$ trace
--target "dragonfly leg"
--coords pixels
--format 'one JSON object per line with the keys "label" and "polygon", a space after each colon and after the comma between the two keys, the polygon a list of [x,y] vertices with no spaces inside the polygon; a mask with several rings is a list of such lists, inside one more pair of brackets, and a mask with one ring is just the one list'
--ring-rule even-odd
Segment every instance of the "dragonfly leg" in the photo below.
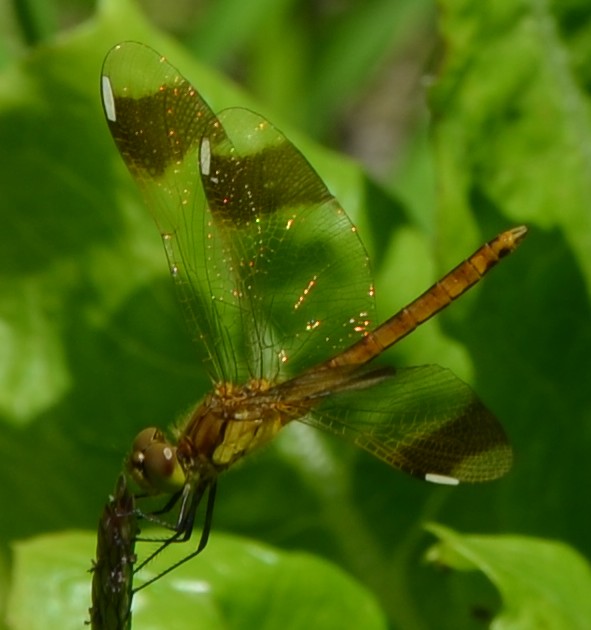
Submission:
{"label": "dragonfly leg", "polygon": [[[183,498],[181,504],[187,500],[182,494],[186,491],[183,489],[172,496],[163,507],[152,512],[147,513],[138,508],[135,511],[138,518],[176,532],[178,531],[178,518],[176,523],[171,523],[163,519],[158,518],[159,515],[165,514],[171,511],[181,498]],[[138,537],[137,540],[144,542],[151,542],[160,541],[161,539]]]}
{"label": "dragonfly leg", "polygon": [[204,493],[208,492],[207,502],[203,528],[197,548],[185,557],[142,585],[134,589],[134,593],[144,588],[196,556],[206,547],[210,533],[217,485],[216,481],[206,483],[184,496],[179,513],[179,518],[175,527],[176,532],[167,539],[163,540],[161,545],[143,561],[135,567],[134,574],[140,570],[172,543],[185,542],[191,537],[197,510]]}

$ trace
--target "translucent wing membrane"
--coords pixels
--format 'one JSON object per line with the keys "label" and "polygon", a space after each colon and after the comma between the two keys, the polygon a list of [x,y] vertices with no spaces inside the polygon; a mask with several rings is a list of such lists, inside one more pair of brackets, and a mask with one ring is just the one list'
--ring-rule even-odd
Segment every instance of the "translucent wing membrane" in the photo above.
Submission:
{"label": "translucent wing membrane", "polygon": [[239,381],[249,377],[277,377],[283,367],[292,372],[317,360],[326,359],[364,334],[373,316],[373,299],[367,256],[347,216],[301,153],[277,130],[264,119],[245,110],[231,109],[216,117],[197,92],[180,73],[150,48],[130,41],[113,48],[103,66],[102,101],[111,132],[126,163],[136,179],[161,232],[171,272],[191,328],[208,350],[215,380]]}
{"label": "translucent wing membrane", "polygon": [[499,478],[510,469],[512,462],[512,451],[502,426],[477,397],[473,390],[450,371],[435,365],[395,370],[389,378],[382,378],[369,389],[354,388],[335,393],[301,421],[346,438],[392,466],[412,475],[440,483],[481,482]]}
{"label": "translucent wing membrane", "polygon": [[194,331],[206,346],[214,362],[214,370],[220,371],[220,361],[216,348],[221,347],[220,331],[214,305],[209,297],[211,290],[205,268],[207,252],[203,248],[207,226],[206,205],[199,174],[199,146],[205,127],[215,116],[200,96],[179,72],[153,50],[139,43],[125,42],[112,49],[106,57],[102,71],[102,101],[110,131],[125,162],[137,182],[162,235],[171,273],[179,293],[179,298]]}
{"label": "translucent wing membrane", "polygon": [[213,220],[219,231],[218,247],[224,254],[227,269],[234,273],[230,289],[236,298],[231,323],[238,322],[244,349],[251,352],[246,356],[250,377],[277,377],[282,367],[292,374],[334,354],[363,335],[373,317],[373,300],[367,255],[347,215],[303,156],[278,130],[262,117],[244,109],[230,109],[222,112],[205,137],[202,152],[203,183]]}

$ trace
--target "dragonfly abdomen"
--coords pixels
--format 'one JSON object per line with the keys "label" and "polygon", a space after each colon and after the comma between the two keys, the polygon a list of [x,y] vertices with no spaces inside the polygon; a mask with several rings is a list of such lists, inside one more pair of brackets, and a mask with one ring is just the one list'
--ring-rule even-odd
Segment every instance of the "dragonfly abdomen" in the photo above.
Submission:
{"label": "dragonfly abdomen", "polygon": [[457,266],[421,295],[381,325],[343,352],[326,363],[330,367],[349,365],[362,365],[372,360],[382,352],[409,334],[420,325],[438,313],[473,286],[505,256],[513,252],[526,235],[527,229],[524,225],[503,232],[481,247],[468,258]]}

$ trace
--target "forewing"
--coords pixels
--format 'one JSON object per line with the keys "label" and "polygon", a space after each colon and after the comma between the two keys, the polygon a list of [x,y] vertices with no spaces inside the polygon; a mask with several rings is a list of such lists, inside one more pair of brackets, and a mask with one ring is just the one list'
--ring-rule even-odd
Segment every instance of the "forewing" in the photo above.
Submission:
{"label": "forewing", "polygon": [[227,110],[217,118],[190,83],[162,57],[142,44],[126,42],[111,50],[103,66],[103,105],[110,130],[126,163],[138,183],[160,230],[174,281],[190,328],[207,348],[211,361],[210,369],[217,380],[238,381],[251,377],[278,377],[282,371],[292,374],[318,360],[326,359],[359,338],[373,321],[373,296],[367,256],[350,220],[310,165],[294,146],[266,120],[245,110]]}
{"label": "forewing", "polygon": [[392,377],[381,381],[369,389],[338,393],[330,397],[301,421],[347,439],[394,467],[414,476],[441,483],[478,482],[493,480],[505,474],[512,465],[512,451],[502,426],[477,397],[473,390],[450,371],[435,365],[396,370]]}
{"label": "forewing", "polygon": [[234,361],[232,344],[224,325],[225,305],[212,300],[212,295],[223,295],[229,272],[214,239],[209,238],[211,218],[208,214],[199,172],[199,147],[204,131],[216,117],[199,94],[183,76],[160,55],[145,45],[127,41],[112,49],[106,57],[102,72],[102,98],[106,119],[119,151],[137,183],[161,233],[172,276],[191,331],[206,347],[212,362],[210,369],[215,378],[223,378]]}
{"label": "forewing", "polygon": [[373,321],[373,293],[367,255],[347,215],[309,163],[287,138],[262,117],[244,109],[232,109],[221,112],[204,139],[201,156],[203,183],[212,216],[223,244],[222,249],[235,275],[235,283],[227,289],[238,301],[235,315],[249,376],[275,378],[281,372],[293,374],[317,361],[327,359],[362,336]]}

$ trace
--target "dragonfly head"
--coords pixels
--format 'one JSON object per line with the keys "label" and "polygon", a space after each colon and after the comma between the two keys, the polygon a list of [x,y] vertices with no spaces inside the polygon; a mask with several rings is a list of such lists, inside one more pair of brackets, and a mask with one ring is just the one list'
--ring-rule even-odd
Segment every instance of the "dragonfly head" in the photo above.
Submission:
{"label": "dragonfly head", "polygon": [[177,449],[167,441],[161,430],[151,427],[141,431],[134,440],[131,451],[127,458],[126,463],[127,472],[136,484],[144,491],[150,494],[173,493],[181,489],[186,481],[186,475],[177,457]]}

